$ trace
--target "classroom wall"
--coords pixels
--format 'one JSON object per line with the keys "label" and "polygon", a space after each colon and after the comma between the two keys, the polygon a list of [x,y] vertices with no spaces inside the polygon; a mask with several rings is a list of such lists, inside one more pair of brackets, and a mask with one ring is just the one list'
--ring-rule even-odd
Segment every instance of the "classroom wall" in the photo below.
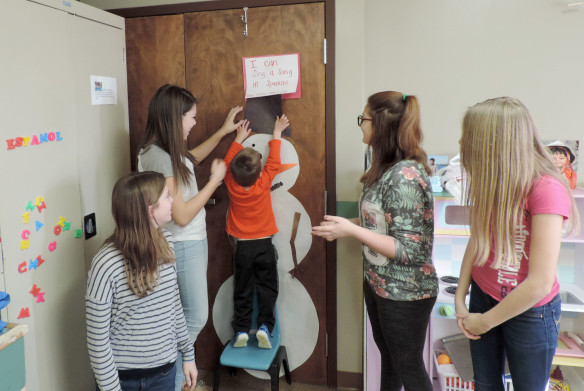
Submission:
{"label": "classroom wall", "polygon": [[[467,107],[486,99],[506,95],[518,98],[529,108],[543,139],[576,139],[584,135],[584,118],[581,107],[584,102],[584,80],[581,76],[584,63],[584,52],[581,41],[584,34],[584,7],[566,7],[567,0],[493,0],[483,1],[445,0],[435,1],[423,0],[399,1],[367,0],[365,15],[365,41],[366,49],[365,88],[367,94],[378,90],[393,89],[418,96],[420,100],[426,151],[431,154],[452,154],[457,152],[461,120]],[[584,183],[584,166],[580,158],[580,186]]]}
{"label": "classroom wall", "polygon": [[[362,150],[354,147],[360,144],[362,136],[354,118],[362,111],[367,96],[377,91],[396,90],[419,96],[427,153],[452,156],[457,153],[461,119],[467,107],[485,99],[505,95],[520,98],[530,110],[543,138],[576,139],[584,135],[584,118],[581,107],[584,103],[584,79],[580,76],[584,65],[584,49],[581,40],[584,35],[584,7],[566,7],[567,0],[485,0],[481,1],[453,0],[336,0],[336,108],[337,198],[340,205],[349,206],[357,200],[360,190],[358,182],[363,166]],[[362,370],[362,339],[361,314],[361,266],[359,246],[350,240],[338,240],[338,371],[357,372]],[[185,2],[174,0],[83,0],[89,4],[105,9]],[[580,158],[578,185],[584,186],[584,164]]]}

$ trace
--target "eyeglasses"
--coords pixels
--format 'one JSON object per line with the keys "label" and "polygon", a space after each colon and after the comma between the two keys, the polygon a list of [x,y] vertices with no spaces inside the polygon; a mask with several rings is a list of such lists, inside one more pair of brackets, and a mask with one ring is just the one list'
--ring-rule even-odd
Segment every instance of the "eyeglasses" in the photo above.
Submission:
{"label": "eyeglasses", "polygon": [[372,121],[372,118],[367,118],[362,115],[358,115],[357,118],[357,122],[358,126],[361,126],[364,120],[365,121]]}

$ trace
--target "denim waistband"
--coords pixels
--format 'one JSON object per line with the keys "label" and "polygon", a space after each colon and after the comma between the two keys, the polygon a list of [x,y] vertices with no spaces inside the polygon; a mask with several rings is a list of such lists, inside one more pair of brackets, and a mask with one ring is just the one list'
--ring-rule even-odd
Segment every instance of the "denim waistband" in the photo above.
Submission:
{"label": "denim waistband", "polygon": [[139,378],[146,377],[165,372],[171,369],[175,364],[175,362],[171,362],[161,366],[149,368],[139,368],[123,370],[118,370],[120,380],[126,380]]}

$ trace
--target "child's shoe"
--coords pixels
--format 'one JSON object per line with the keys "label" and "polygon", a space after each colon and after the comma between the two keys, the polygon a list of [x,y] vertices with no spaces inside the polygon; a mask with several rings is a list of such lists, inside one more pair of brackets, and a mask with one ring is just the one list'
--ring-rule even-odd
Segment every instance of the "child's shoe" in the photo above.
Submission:
{"label": "child's shoe", "polygon": [[248,334],[240,331],[236,335],[236,337],[233,347],[238,348],[245,347],[247,346],[247,342],[249,338]]}
{"label": "child's shoe", "polygon": [[268,329],[266,325],[262,324],[260,328],[258,330],[256,334],[256,336],[258,340],[258,347],[260,348],[267,349],[271,349],[272,347],[271,343],[270,342],[270,334]]}

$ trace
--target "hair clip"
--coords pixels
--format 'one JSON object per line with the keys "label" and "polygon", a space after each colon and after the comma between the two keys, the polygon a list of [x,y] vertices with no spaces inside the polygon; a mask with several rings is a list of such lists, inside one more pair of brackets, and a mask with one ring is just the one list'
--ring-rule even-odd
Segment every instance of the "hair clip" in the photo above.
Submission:
{"label": "hair clip", "polygon": [[402,101],[406,102],[405,101],[407,96],[406,94],[403,94]]}

